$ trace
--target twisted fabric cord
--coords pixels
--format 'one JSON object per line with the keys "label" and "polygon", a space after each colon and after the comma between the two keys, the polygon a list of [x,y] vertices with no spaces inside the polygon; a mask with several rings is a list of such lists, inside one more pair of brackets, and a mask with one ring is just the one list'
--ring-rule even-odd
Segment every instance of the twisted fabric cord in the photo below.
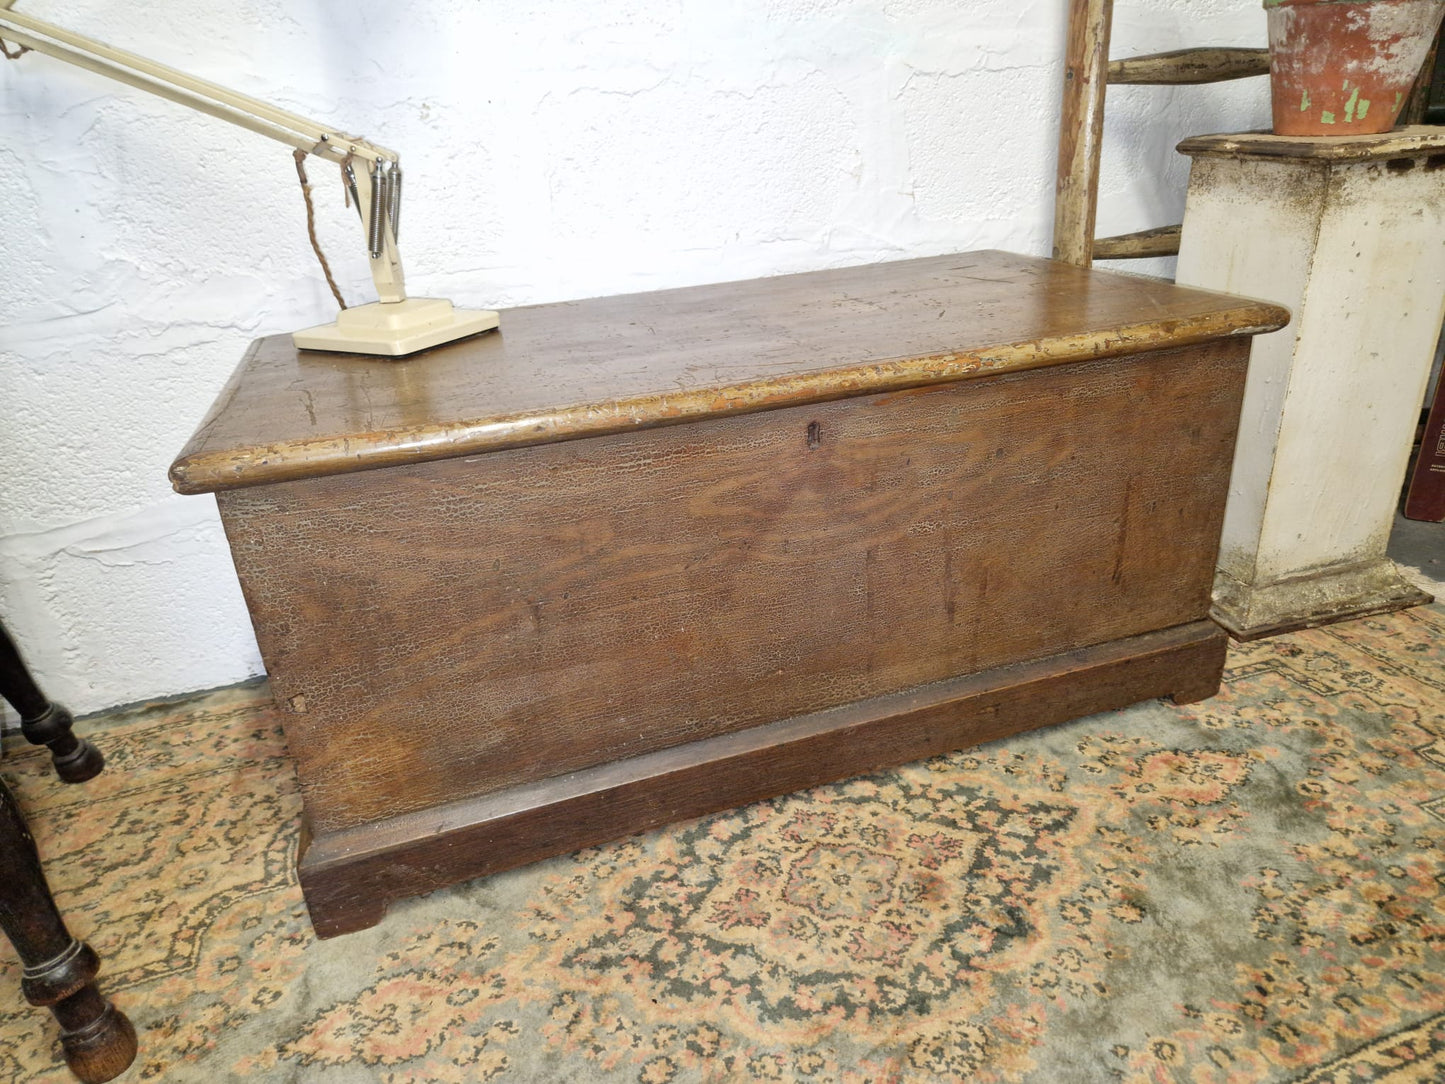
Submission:
{"label": "twisted fabric cord", "polygon": [[320,246],[315,227],[315,216],[310,185],[304,165],[308,152],[298,149],[293,154],[306,208],[308,237],[322,269],[327,283],[339,307],[344,311],[347,307]]}

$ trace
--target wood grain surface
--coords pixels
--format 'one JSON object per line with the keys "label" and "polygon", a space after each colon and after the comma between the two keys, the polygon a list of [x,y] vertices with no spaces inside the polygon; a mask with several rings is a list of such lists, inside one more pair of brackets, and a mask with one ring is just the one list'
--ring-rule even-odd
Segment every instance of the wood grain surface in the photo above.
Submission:
{"label": "wood grain surface", "polygon": [[1269,49],[1264,48],[1219,47],[1193,47],[1114,60],[1108,63],[1107,76],[1109,84],[1162,85],[1189,85],[1210,83],[1269,74],[1270,67]]}
{"label": "wood grain surface", "polygon": [[316,932],[323,939],[376,924],[392,901],[647,829],[876,769],[907,762],[1166,694],[1183,703],[1204,698],[1218,691],[1228,637],[1212,622],[1202,621],[933,684],[691,743],[488,796],[468,799],[380,823],[309,838],[303,844],[298,873]]}
{"label": "wood grain surface", "polygon": [[1098,196],[1097,191],[1103,132],[1113,0],[1071,0],[1064,56],[1064,73],[1057,162],[1053,254],[1054,258],[1086,269],[1091,265]]}
{"label": "wood grain surface", "polygon": [[1178,152],[1191,156],[1242,157],[1259,157],[1340,162],[1382,160],[1403,157],[1435,156],[1445,154],[1445,127],[1418,125],[1397,128],[1390,132],[1375,135],[1361,134],[1322,137],[1284,136],[1262,131],[1195,136],[1177,144]]}
{"label": "wood grain surface", "polygon": [[313,829],[327,832],[945,678],[1201,619],[1206,615],[1249,343],[1240,337],[1192,347],[609,436],[222,492],[219,504],[264,658],[281,705]]}
{"label": "wood grain surface", "polygon": [[1183,226],[1176,224],[1102,238],[1096,238],[1093,247],[1094,259],[1126,259],[1178,255]]}
{"label": "wood grain surface", "polygon": [[991,251],[509,310],[500,330],[398,362],[295,350],[287,335],[257,341],[170,472],[177,491],[195,493],[422,461],[843,398],[1271,330],[1286,323],[1289,314],[1273,305],[1173,286],[1157,279],[1086,271],[1051,261]]}

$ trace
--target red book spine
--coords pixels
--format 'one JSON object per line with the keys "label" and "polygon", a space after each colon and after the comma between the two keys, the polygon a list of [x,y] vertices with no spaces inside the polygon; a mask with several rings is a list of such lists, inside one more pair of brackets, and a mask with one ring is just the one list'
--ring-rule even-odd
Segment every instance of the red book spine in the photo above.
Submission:
{"label": "red book spine", "polygon": [[1445,377],[1438,382],[1405,504],[1404,515],[1408,518],[1431,522],[1445,521]]}

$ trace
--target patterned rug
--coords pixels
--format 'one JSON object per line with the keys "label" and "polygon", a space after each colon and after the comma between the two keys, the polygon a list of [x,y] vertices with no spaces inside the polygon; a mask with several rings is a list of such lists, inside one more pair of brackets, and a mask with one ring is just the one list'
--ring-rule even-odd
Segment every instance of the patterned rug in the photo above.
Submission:
{"label": "patterned rug", "polygon": [[[1445,1081],[1445,610],[1434,606],[1235,647],[1221,696],[1184,709],[1157,702],[677,826],[399,904],[378,928],[326,942],[313,939],[293,872],[299,805],[276,717],[258,686],[117,714],[86,726],[110,759],[106,774],[82,788],[54,783],[42,752],[14,748],[2,768],[28,810],[63,910],[104,959],[103,987],[136,1022],[142,1054],[123,1080],[311,1082],[765,1081],[1302,1082]],[[0,1081],[60,1081],[54,1021],[20,1001],[18,967],[7,945],[0,952]]]}

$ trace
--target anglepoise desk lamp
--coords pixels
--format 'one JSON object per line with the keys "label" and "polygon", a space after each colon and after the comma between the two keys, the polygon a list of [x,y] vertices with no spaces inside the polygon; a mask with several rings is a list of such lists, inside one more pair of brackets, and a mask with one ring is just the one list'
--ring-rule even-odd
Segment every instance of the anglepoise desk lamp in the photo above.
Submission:
{"label": "anglepoise desk lamp", "polygon": [[[294,147],[304,192],[308,190],[303,161],[310,154],[339,165],[350,201],[355,203],[366,238],[371,272],[379,301],[342,310],[336,322],[293,333],[298,348],[400,357],[498,327],[497,312],[456,310],[447,299],[407,298],[397,241],[403,175],[397,153],[240,93],[9,9],[9,0],[0,0],[0,40],[59,59],[217,117]],[[312,241],[330,284],[330,274],[311,230]]]}

